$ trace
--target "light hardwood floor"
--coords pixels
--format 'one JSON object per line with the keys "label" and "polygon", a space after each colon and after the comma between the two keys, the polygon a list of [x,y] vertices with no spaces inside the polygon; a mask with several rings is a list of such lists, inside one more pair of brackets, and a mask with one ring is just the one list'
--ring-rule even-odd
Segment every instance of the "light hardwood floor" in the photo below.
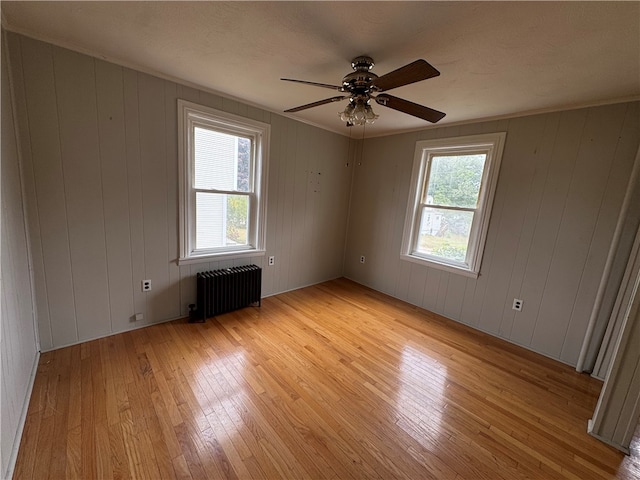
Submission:
{"label": "light hardwood floor", "polygon": [[640,478],[638,438],[634,440],[633,456],[627,457],[586,434],[586,422],[592,415],[601,383],[574,369],[342,279],[264,299],[261,308],[248,308],[193,325],[178,320],[42,354],[15,472],[15,478],[236,478],[349,479],[354,478],[467,479],[563,479]]}

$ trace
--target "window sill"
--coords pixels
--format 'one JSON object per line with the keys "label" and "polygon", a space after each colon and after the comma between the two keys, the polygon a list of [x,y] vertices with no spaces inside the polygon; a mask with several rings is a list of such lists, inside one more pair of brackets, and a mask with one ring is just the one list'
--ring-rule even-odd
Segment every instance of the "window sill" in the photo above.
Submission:
{"label": "window sill", "polygon": [[418,264],[424,266],[441,270],[461,275],[472,278],[477,279],[479,275],[479,272],[475,272],[465,268],[430,260],[424,258],[406,254],[401,254],[400,258],[403,260]]}
{"label": "window sill", "polygon": [[194,255],[187,257],[180,257],[178,260],[178,266],[225,260],[233,260],[242,258],[257,257],[264,256],[267,251],[260,249],[251,249],[249,250],[225,252],[212,254]]}

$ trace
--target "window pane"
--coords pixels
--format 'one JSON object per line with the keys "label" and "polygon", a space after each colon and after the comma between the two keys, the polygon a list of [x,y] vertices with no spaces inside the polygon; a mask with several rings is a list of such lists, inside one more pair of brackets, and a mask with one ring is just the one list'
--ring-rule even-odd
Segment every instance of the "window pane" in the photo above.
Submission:
{"label": "window pane", "polygon": [[232,195],[196,192],[196,249],[205,249],[238,245],[247,245],[247,235],[249,212],[249,197],[245,195]]}
{"label": "window pane", "polygon": [[227,134],[199,127],[194,127],[195,188],[229,190],[248,192],[251,188],[250,173],[251,151],[251,139]]}
{"label": "window pane", "polygon": [[249,197],[245,195],[227,195],[227,204],[226,219],[227,217],[226,231],[227,245],[247,245],[247,235],[249,212]]}
{"label": "window pane", "polygon": [[436,205],[475,208],[477,205],[486,154],[479,154],[475,155],[441,156],[431,156],[431,166],[427,191],[424,203]]}
{"label": "window pane", "polygon": [[455,211],[444,209],[425,207],[422,212],[419,229],[416,251],[423,254],[440,257],[446,260],[458,262],[464,262],[466,258],[471,226],[473,220],[474,212],[460,211]]}

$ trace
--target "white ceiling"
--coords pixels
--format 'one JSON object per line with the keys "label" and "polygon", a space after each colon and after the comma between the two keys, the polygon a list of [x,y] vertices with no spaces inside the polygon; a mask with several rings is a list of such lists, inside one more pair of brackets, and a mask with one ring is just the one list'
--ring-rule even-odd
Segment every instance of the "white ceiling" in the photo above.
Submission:
{"label": "white ceiling", "polygon": [[[378,76],[423,57],[442,73],[439,77],[389,91],[395,95],[448,113],[438,125],[628,100],[640,98],[640,2],[192,2],[1,2],[3,22],[7,29],[131,67],[188,83],[276,112],[336,95],[332,90],[280,81],[285,77],[339,85],[343,76],[351,71],[350,59],[363,53],[374,58]],[[380,119],[367,129],[367,136],[424,128],[432,124],[381,106],[373,105]],[[301,111],[291,117],[348,135],[348,130],[336,116],[347,101]]]}

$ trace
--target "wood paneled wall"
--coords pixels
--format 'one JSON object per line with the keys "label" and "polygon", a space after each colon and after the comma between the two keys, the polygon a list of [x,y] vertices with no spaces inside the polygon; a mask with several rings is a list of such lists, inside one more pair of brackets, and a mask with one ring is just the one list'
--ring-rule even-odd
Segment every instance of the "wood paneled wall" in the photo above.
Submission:
{"label": "wood paneled wall", "polygon": [[[41,346],[43,351],[188,314],[187,305],[195,301],[195,272],[247,263],[263,266],[263,295],[267,296],[341,276],[352,168],[346,166],[349,147],[347,138],[217,96],[15,34],[8,35],[24,142],[21,146],[28,180],[28,204]],[[275,255],[275,266],[267,266],[265,257],[178,266],[178,206],[177,101],[181,98],[271,124],[271,148],[269,164],[267,227],[267,255]],[[152,279],[153,291],[144,294],[141,290],[142,279]],[[144,321],[132,322],[134,313],[144,313]]]}
{"label": "wood paneled wall", "polygon": [[1,295],[0,376],[0,478],[8,478],[19,444],[38,358],[38,347],[29,265],[29,256],[23,208],[23,197],[13,109],[11,100],[5,46],[2,41],[1,112],[2,131],[1,136],[1,197],[2,219],[0,228],[1,246]]}
{"label": "wood paneled wall", "polygon": [[[365,140],[358,161],[349,163],[349,139],[247,105],[11,33],[9,37],[24,162],[27,205],[41,346],[46,350],[185,315],[195,296],[194,274],[199,271],[249,262],[264,266],[263,295],[287,291],[345,274],[356,281],[562,361],[575,365],[615,225],[638,142],[639,103],[621,104],[436,129]],[[268,193],[267,255],[276,256],[276,266],[268,267],[263,257],[178,267],[177,133],[176,104],[178,97],[272,124]],[[426,139],[506,130],[507,139],[480,278],[474,279],[401,261],[399,254],[415,141]],[[142,293],[139,282],[147,277],[153,280],[153,292]],[[515,313],[510,307],[514,296],[524,300],[523,312]],[[144,313],[143,322],[132,322],[134,313]],[[359,264],[359,255],[366,255],[366,264]]]}
{"label": "wood paneled wall", "polygon": [[[345,275],[358,282],[572,365],[576,364],[639,142],[640,123],[639,104],[635,102],[436,129],[366,140],[362,159],[356,163],[345,262]],[[415,142],[421,140],[502,131],[508,132],[480,276],[475,279],[403,261],[399,258]],[[517,313],[511,308],[514,297],[524,300],[523,310]],[[366,255],[366,264],[358,263],[361,255]]]}

